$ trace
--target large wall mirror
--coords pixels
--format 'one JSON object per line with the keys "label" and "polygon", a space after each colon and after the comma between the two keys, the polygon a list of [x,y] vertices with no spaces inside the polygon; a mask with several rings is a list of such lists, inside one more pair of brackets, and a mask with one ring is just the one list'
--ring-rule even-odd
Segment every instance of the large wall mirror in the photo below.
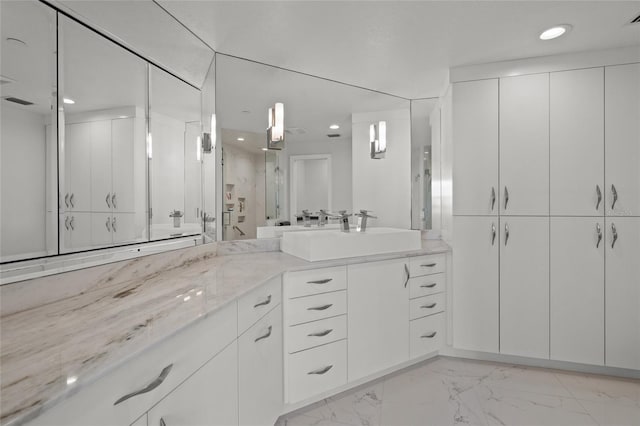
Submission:
{"label": "large wall mirror", "polygon": [[[409,100],[225,55],[217,54],[216,59],[216,110],[223,152],[223,192],[219,197],[222,208],[222,240],[232,240],[279,236],[289,226],[302,226],[302,210],[310,211],[314,227],[319,209],[352,212],[354,208],[374,208],[373,203],[363,202],[354,206],[354,180],[363,179],[363,175],[353,174],[360,164],[375,162],[377,167],[389,166],[396,159],[406,158],[397,153],[406,149],[407,181],[410,143]],[[406,128],[406,132],[395,132],[401,125],[390,124],[390,158],[383,160],[372,160],[368,153],[369,125],[361,122],[363,116],[396,116],[388,112],[406,111],[406,121],[399,120]],[[268,122],[267,111],[277,102],[284,103],[285,145],[283,150],[267,150],[266,131]],[[378,198],[382,191],[373,180],[371,186],[360,191],[363,197]],[[363,149],[354,151],[352,145],[356,139]],[[385,201],[393,205],[393,196]],[[405,216],[410,217],[408,204]]]}

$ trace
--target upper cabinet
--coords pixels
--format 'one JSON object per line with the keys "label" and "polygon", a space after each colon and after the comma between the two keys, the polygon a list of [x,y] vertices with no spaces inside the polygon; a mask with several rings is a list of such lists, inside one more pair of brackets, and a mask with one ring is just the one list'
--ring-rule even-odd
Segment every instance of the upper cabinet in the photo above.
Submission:
{"label": "upper cabinet", "polygon": [[605,195],[605,210],[607,215],[616,216],[640,216],[640,64],[629,64],[627,65],[613,66],[605,68],[605,184],[603,191]]}
{"label": "upper cabinet", "polygon": [[603,159],[604,147],[604,68],[593,68],[550,73],[550,214],[558,216],[602,216],[604,212],[604,163]]}
{"label": "upper cabinet", "polygon": [[504,78],[500,79],[500,197],[500,215],[547,215],[549,211],[549,74],[546,73]]}
{"label": "upper cabinet", "polygon": [[496,215],[498,211],[498,79],[457,83],[453,85],[453,198],[453,215]]}

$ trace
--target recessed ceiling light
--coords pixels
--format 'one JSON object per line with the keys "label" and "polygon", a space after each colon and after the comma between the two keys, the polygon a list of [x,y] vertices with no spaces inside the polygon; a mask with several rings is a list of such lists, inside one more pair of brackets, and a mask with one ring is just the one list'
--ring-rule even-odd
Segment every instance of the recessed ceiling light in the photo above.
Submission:
{"label": "recessed ceiling light", "polygon": [[242,142],[242,141],[246,140],[242,137],[238,137],[237,140],[238,141]]}
{"label": "recessed ceiling light", "polygon": [[268,148],[262,148],[262,151],[268,151]]}
{"label": "recessed ceiling light", "polygon": [[541,33],[539,37],[542,40],[551,40],[559,37],[571,30],[572,26],[567,24],[561,24],[563,25],[558,25],[548,29]]}
{"label": "recessed ceiling light", "polygon": [[337,124],[333,124],[329,126],[330,129],[335,130],[339,129],[341,127]]}
{"label": "recessed ceiling light", "polygon": [[75,101],[69,98],[63,98],[64,105],[65,104],[75,104]]}

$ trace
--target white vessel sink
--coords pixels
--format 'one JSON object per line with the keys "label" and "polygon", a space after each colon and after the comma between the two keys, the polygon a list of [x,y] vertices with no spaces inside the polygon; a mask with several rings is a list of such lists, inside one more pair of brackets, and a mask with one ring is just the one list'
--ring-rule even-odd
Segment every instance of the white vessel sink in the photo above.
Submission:
{"label": "white vessel sink", "polygon": [[289,232],[319,231],[334,230],[339,229],[340,225],[338,224],[327,224],[326,226],[320,227],[316,225],[312,225],[311,227],[305,227],[301,225],[281,226],[265,226],[257,227],[257,239],[266,238],[272,238],[281,237],[284,233]]}
{"label": "white vessel sink", "polygon": [[285,232],[282,238],[281,251],[309,261],[317,261],[360,256],[419,250],[421,246],[421,232],[417,230],[410,230],[380,227],[367,229],[365,233],[356,232],[352,229],[350,233],[344,233],[338,230],[334,230],[322,232],[307,231],[293,232]]}

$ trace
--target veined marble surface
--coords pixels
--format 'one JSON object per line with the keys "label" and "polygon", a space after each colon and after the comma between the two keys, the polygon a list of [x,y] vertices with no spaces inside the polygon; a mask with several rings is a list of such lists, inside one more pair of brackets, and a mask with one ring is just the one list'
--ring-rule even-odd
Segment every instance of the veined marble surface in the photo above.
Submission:
{"label": "veined marble surface", "polygon": [[[0,423],[15,425],[23,422],[36,412],[53,404],[68,392],[67,378],[79,378],[74,390],[130,357],[180,329],[217,310],[272,278],[288,270],[299,270],[445,252],[451,250],[446,243],[436,240],[427,240],[420,251],[344,259],[324,262],[309,262],[280,252],[264,250],[274,249],[276,243],[255,244],[251,242],[234,242],[227,252],[219,249],[224,243],[199,246],[7,285],[0,287],[0,362],[1,380]],[[249,254],[218,255],[243,250],[253,252]]]}

